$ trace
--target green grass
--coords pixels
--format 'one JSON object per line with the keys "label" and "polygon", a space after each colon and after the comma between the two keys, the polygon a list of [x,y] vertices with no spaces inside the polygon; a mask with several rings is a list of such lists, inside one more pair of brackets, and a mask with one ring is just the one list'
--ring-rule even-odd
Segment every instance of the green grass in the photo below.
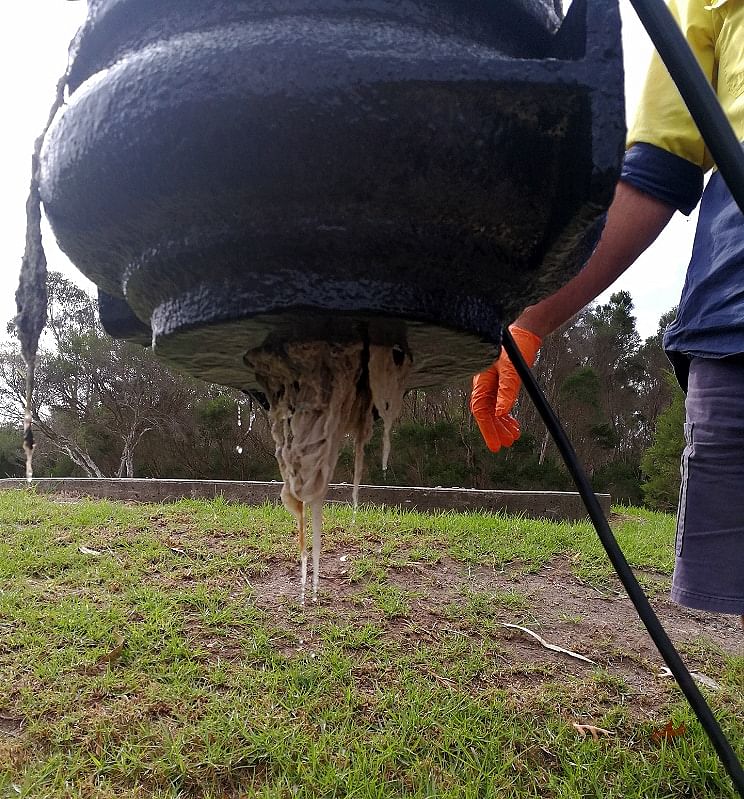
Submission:
{"label": "green grass", "polygon": [[[560,661],[517,659],[500,620],[520,620],[536,609],[520,586],[483,592],[466,580],[472,569],[508,569],[516,574],[535,573],[556,557],[566,560],[581,578],[605,586],[612,576],[591,527],[482,515],[423,515],[362,509],[354,526],[348,509],[329,508],[325,549],[350,554],[348,580],[325,585],[322,605],[302,608],[292,599],[280,606],[260,582],[296,561],[291,519],[280,509],[191,501],[156,507],[87,501],[60,503],[26,492],[0,492],[0,797],[169,797],[484,797],[570,799],[733,797],[733,791],[706,738],[671,684],[649,704],[620,676],[600,667],[575,673]],[[744,755],[744,662],[702,640],[687,647],[723,688],[709,698],[740,755]],[[616,532],[632,564],[663,574],[670,572],[673,522],[668,516],[626,509]],[[436,576],[444,565],[466,575],[460,594],[438,597],[437,590],[406,586],[405,575]],[[668,720],[687,723],[688,733],[666,744],[652,743],[651,731]],[[577,736],[574,720],[609,728],[614,734],[597,742]],[[110,663],[97,663],[124,640],[123,652]],[[582,623],[581,614],[564,614],[568,629]]]}

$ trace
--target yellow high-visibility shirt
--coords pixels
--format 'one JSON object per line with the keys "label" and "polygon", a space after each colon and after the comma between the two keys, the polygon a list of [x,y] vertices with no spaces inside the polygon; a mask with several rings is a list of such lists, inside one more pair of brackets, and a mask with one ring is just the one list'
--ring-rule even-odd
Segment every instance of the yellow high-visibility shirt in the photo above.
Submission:
{"label": "yellow high-visibility shirt", "polygon": [[[703,194],[695,240],[676,319],[665,333],[664,345],[680,375],[688,357],[720,358],[744,353],[744,218],[719,173],[714,171]],[[686,213],[690,212],[699,201],[703,185],[703,173],[714,166],[703,140],[665,66],[657,53],[652,59],[638,113],[629,133],[622,179]],[[716,92],[719,101],[740,140],[744,138],[744,0],[670,0],[669,5],[697,59]]]}
{"label": "yellow high-visibility shirt", "polygon": [[[712,85],[724,111],[740,139],[744,138],[744,0],[715,0],[711,5],[702,0],[670,0],[669,7],[702,68]],[[637,115],[628,135],[628,147],[639,142],[652,144],[681,157],[707,171],[713,166],[713,161],[678,91],[658,54],[654,53],[649,69]]]}

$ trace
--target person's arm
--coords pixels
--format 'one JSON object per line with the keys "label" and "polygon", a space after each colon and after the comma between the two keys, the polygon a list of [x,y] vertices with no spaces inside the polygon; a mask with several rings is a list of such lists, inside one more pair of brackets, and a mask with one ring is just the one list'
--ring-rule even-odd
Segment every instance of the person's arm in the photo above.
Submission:
{"label": "person's arm", "polygon": [[[607,288],[650,246],[667,224],[676,208],[688,215],[699,201],[703,190],[703,173],[713,165],[706,147],[685,105],[660,58],[653,55],[641,103],[628,138],[622,173],[601,239],[595,251],[580,273],[556,293],[526,309],[509,328],[527,364],[532,366],[543,337],[559,328]],[[494,451],[512,444],[519,436],[519,425],[510,413],[519,392],[520,383],[517,373],[504,351],[491,366],[474,377],[470,405],[487,445]],[[669,6],[704,71],[713,84],[717,74],[717,22],[715,8],[696,0],[669,0]]]}
{"label": "person's arm", "polygon": [[514,324],[537,335],[541,339],[555,330],[571,318],[612,284],[653,243],[672,217],[675,208],[621,180],[617,187],[614,199],[609,209],[606,224],[598,246],[581,272],[555,293],[538,303],[525,309]]}
{"label": "person's arm", "polygon": [[[672,206],[622,181],[618,185],[599,244],[582,271],[554,294],[525,310],[509,328],[529,367],[533,364],[543,338],[561,326],[605,290],[650,246],[667,224],[676,209]],[[519,424],[510,414],[519,391],[520,380],[508,356],[503,352],[490,368],[474,376],[470,402],[470,408],[489,449],[496,452],[503,446],[511,446],[520,434]]]}

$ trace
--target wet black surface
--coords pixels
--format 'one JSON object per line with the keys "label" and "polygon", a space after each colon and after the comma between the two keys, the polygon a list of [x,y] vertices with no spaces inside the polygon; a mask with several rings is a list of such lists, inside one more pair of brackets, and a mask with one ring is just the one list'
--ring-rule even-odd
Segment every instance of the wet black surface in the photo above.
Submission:
{"label": "wet black surface", "polygon": [[580,268],[596,240],[616,181],[624,135],[619,22],[616,2],[575,3],[561,31],[551,0],[396,2],[389,0],[264,0],[199,3],[188,0],[98,0],[79,43],[70,78],[71,100],[48,135],[43,154],[42,196],[56,236],[75,264],[103,290],[102,319],[112,335],[142,341],[153,335],[157,352],[192,374],[244,389],[256,383],[242,356],[253,347],[312,337],[392,341],[414,353],[413,386],[460,379],[488,363],[502,323],[510,322],[523,307],[558,287]]}

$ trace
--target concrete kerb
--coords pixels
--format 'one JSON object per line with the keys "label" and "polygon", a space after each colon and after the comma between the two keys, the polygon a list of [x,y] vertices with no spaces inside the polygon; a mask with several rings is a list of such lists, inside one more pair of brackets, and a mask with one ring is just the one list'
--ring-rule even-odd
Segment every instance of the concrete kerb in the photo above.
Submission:
{"label": "concrete kerb", "polygon": [[[360,489],[360,503],[423,512],[449,511],[460,512],[490,512],[560,521],[580,521],[588,517],[579,493],[573,492],[477,490],[461,488],[439,488],[376,486],[363,485]],[[0,490],[31,488],[41,493],[148,503],[174,502],[180,499],[212,499],[221,495],[225,500],[256,506],[267,502],[280,503],[280,482],[197,480],[62,478],[39,478],[29,484],[25,479],[0,479]],[[331,484],[327,499],[328,503],[351,504],[352,486],[348,484]],[[611,501],[610,494],[596,494],[605,514],[609,514]]]}

